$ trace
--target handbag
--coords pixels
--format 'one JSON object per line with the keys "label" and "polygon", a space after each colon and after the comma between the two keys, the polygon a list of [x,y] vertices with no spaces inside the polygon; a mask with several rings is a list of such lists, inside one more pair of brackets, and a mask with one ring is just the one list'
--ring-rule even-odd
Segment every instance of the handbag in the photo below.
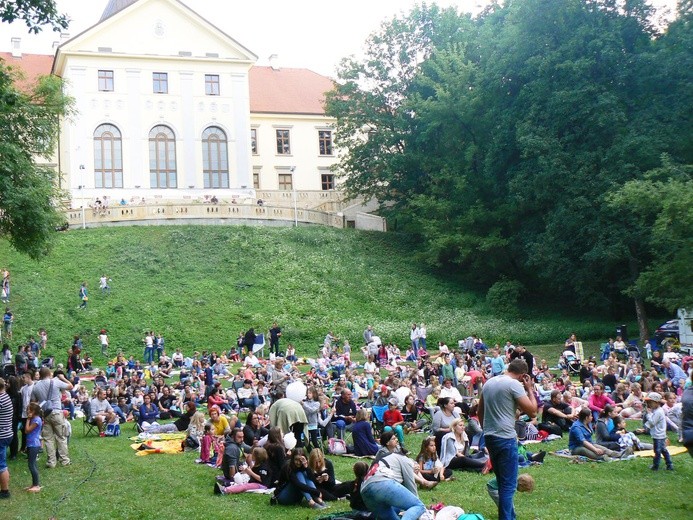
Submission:
{"label": "handbag", "polygon": [[44,417],[50,415],[53,411],[51,399],[53,385],[54,381],[51,379],[48,392],[46,399],[42,402],[40,406],[43,413]]}

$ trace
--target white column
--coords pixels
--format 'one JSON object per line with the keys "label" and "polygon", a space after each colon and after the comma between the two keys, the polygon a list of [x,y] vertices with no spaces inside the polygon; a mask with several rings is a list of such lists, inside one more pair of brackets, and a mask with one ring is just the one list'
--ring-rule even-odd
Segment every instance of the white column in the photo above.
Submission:
{"label": "white column", "polygon": [[229,147],[235,147],[235,165],[230,165],[233,169],[230,173],[230,186],[234,188],[234,174],[235,176],[235,188],[243,187],[252,188],[252,174],[250,140],[250,119],[248,73],[232,73],[231,77],[233,102],[232,107],[232,121],[234,137],[233,142],[229,142]]}
{"label": "white column", "polygon": [[183,125],[181,130],[182,134],[182,141],[177,144],[178,165],[178,189],[186,189],[190,186],[197,187],[197,169],[195,161],[195,156],[196,144],[194,108],[193,71],[179,71],[180,81],[181,104]]}
{"label": "white column", "polygon": [[142,119],[141,115],[144,109],[140,83],[141,79],[141,69],[126,69],[126,76],[127,102],[129,115],[127,127],[120,130],[123,137],[123,187],[128,190],[138,186],[145,189],[149,187],[148,134],[147,129],[142,128]]}
{"label": "white column", "polygon": [[[73,121],[69,128],[69,137],[70,149],[68,155],[69,160],[68,169],[70,177],[68,184],[73,193],[73,198],[82,196],[82,192],[86,186],[93,187],[93,158],[92,141],[90,137],[90,133],[86,127],[85,119],[91,110],[90,101],[86,94],[86,67],[70,67],[68,75],[69,95],[75,99],[76,114]],[[79,171],[80,164],[85,166],[85,171]],[[82,191],[79,190],[82,185]]]}

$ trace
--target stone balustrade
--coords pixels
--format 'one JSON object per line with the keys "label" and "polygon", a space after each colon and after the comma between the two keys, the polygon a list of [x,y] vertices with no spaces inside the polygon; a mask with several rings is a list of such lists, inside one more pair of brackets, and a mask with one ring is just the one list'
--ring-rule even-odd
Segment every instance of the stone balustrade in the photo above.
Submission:
{"label": "stone balustrade", "polygon": [[[75,208],[64,211],[70,228],[127,225],[206,224],[256,224],[290,226],[297,222],[302,225],[314,224],[340,228],[345,228],[345,218],[341,215],[298,207],[295,212],[293,207],[276,205],[265,202],[262,206],[258,205],[225,203],[213,204],[167,202],[154,204],[130,205],[116,205],[98,209],[89,207],[83,209]],[[259,192],[257,197],[265,201]]]}

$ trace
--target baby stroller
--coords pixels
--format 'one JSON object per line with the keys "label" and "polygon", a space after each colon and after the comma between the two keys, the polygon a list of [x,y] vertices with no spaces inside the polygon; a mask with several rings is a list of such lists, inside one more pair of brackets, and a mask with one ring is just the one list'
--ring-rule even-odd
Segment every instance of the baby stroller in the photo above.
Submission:
{"label": "baby stroller", "polygon": [[642,357],[640,348],[638,347],[635,341],[628,343],[627,349],[628,357],[638,363],[642,362]]}
{"label": "baby stroller", "polygon": [[564,351],[560,361],[559,366],[563,369],[567,369],[570,375],[578,375],[580,371],[581,367],[581,362],[579,358],[575,354],[575,353],[569,350]]}

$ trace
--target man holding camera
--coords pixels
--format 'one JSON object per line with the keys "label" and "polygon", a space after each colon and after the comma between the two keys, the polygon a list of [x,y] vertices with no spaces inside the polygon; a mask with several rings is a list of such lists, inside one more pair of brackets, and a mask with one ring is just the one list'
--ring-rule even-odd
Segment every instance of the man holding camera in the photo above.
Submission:
{"label": "man holding camera", "polygon": [[45,447],[47,459],[46,468],[52,468],[56,467],[56,445],[59,460],[63,466],[68,466],[70,462],[67,440],[68,426],[62,412],[61,399],[62,390],[72,390],[73,386],[61,371],[56,371],[56,377],[52,377],[53,375],[49,368],[44,367],[39,370],[40,381],[34,384],[31,396],[33,401],[39,402],[44,413],[44,425],[42,434],[45,441]]}

